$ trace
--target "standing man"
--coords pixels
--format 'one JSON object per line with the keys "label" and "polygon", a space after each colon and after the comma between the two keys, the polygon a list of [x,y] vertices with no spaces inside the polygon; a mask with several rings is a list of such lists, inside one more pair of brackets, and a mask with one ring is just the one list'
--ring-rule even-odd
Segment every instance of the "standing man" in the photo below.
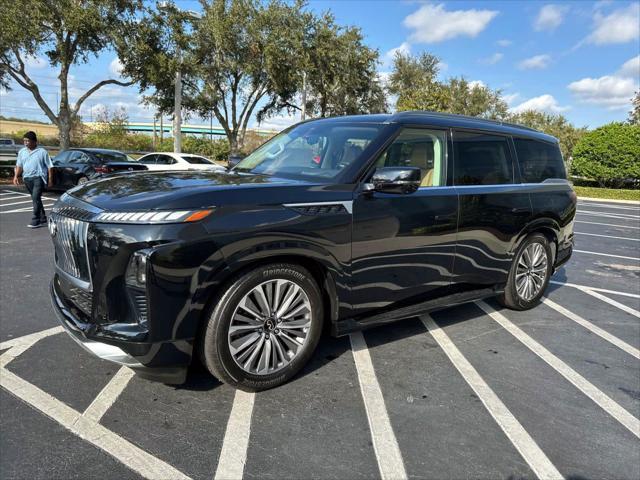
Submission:
{"label": "standing man", "polygon": [[24,147],[18,153],[14,177],[13,181],[14,185],[19,185],[19,177],[22,175],[24,183],[32,198],[33,204],[33,214],[31,222],[28,226],[30,228],[36,228],[46,226],[47,220],[41,197],[46,186],[52,187],[53,183],[53,164],[46,150],[37,146],[37,137],[34,131],[28,131],[23,138]]}

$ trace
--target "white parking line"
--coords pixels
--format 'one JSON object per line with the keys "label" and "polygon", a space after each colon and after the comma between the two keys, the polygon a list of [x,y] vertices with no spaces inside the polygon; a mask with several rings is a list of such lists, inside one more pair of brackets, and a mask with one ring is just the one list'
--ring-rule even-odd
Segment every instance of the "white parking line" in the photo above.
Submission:
{"label": "white parking line", "polygon": [[429,332],[467,383],[473,390],[493,418],[539,479],[557,479],[564,478],[533,439],[483,379],[450,339],[446,333],[439,327],[429,315],[424,315],[420,317]]}
{"label": "white parking line", "polygon": [[476,304],[487,314],[551,367],[560,374],[637,437],[640,438],[640,421],[612,399],[592,384],[577,372],[510,321],[504,315],[492,309],[489,305],[482,301],[477,301]]}
{"label": "white parking line", "polygon": [[0,350],[18,346],[31,345],[39,340],[48,336],[63,332],[64,330],[62,326],[58,326],[49,329],[8,340],[0,343]]}
{"label": "white parking line", "polygon": [[217,468],[214,478],[217,480],[238,480],[242,479],[245,466],[250,435],[251,420],[254,404],[255,394],[246,392],[240,390],[236,390],[232,409],[229,417]]}
{"label": "white parking line", "polygon": [[393,480],[406,479],[407,475],[400,450],[390,422],[382,393],[373,366],[366,342],[361,332],[350,333],[351,346],[361,391],[369,424],[373,445],[379,469],[382,480]]}
{"label": "white parking line", "polygon": [[578,201],[578,206],[594,207],[598,207],[610,209],[615,209],[630,210],[635,211],[640,213],[640,207],[631,205],[627,206],[616,205],[600,203],[589,203]]}
{"label": "white parking line", "polygon": [[[90,406],[88,410],[91,415],[84,417],[79,412],[6,369],[6,365],[40,340],[63,331],[62,326],[49,329],[2,342],[0,348],[10,348],[0,356],[0,386],[16,397],[55,421],[76,435],[101,449],[132,470],[149,479],[188,479],[190,478],[173,467],[136,446],[93,420],[99,408]],[[123,381],[119,378],[118,383]],[[109,384],[103,391],[107,390]]]}
{"label": "white parking line", "polygon": [[609,333],[585,319],[547,298],[543,298],[542,302],[568,318],[579,324],[585,328],[626,352],[640,360],[640,350],[639,350],[620,339]]}
{"label": "white parking line", "polygon": [[21,204],[27,203],[31,203],[32,201],[30,198],[29,200],[19,201],[20,202],[15,202],[4,204],[0,204],[0,207],[4,207]]}
{"label": "white parking line", "polygon": [[124,390],[134,375],[134,373],[129,367],[122,366],[109,382],[96,397],[82,415],[88,419],[98,423],[104,415],[115,402],[119,396]]}
{"label": "white parking line", "polygon": [[23,195],[18,195],[16,196],[8,197],[4,197],[0,198],[0,202],[4,202],[13,200],[18,199],[22,199],[26,197]]}
{"label": "white parking line", "polygon": [[595,222],[583,221],[579,220],[575,220],[575,223],[590,224],[594,225],[607,226],[624,229],[640,229],[640,226],[637,227],[635,226],[620,225],[614,224]]}
{"label": "white parking line", "polygon": [[633,241],[640,242],[640,238],[622,237],[609,235],[597,234],[582,232],[574,232],[575,234],[599,237],[614,239]]}
{"label": "white parking line", "polygon": [[594,255],[603,256],[614,258],[618,258],[623,259],[640,261],[640,257],[633,257],[610,254],[608,254],[599,252],[587,251],[575,249],[573,249],[573,252],[588,254]]}
{"label": "white parking line", "polygon": [[581,215],[599,217],[627,220],[631,219],[634,220],[640,220],[639,216],[625,214],[621,214],[617,213],[613,214],[604,212],[588,211],[582,211],[578,210],[576,214]]}
{"label": "white parking line", "polygon": [[614,300],[607,297],[599,293],[588,288],[580,288],[580,290],[611,305],[632,315],[636,317],[640,318],[640,311],[634,309]]}
{"label": "white parking line", "polygon": [[580,290],[587,289],[593,291],[612,294],[633,298],[640,299],[640,294],[636,294],[606,289],[588,286],[551,280],[549,283],[557,285],[572,287]]}
{"label": "white parking line", "polygon": [[[25,208],[21,208],[5,211],[0,210],[0,214],[15,213],[24,212],[28,212],[32,211],[32,207],[29,207]],[[43,201],[43,206],[47,208],[49,208],[53,206],[55,202],[48,203]]]}
{"label": "white parking line", "polygon": [[81,416],[77,411],[9,371],[3,368],[0,371],[0,385],[10,393],[60,424],[73,433],[104,451],[132,470],[149,479],[186,479],[190,478],[173,467],[143,450],[101,425]]}

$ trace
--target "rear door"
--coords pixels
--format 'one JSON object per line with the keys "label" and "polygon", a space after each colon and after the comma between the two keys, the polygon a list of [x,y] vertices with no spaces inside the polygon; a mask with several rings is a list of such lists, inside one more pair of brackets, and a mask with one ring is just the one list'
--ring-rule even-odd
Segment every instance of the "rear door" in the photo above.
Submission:
{"label": "rear door", "polygon": [[453,138],[454,162],[453,180],[459,197],[459,219],[454,277],[454,282],[473,286],[492,285],[506,282],[511,263],[515,240],[530,219],[532,212],[529,194],[519,184],[519,173],[516,167],[509,137],[489,132],[454,130],[452,134]]}
{"label": "rear door", "polygon": [[376,192],[361,192],[356,194],[353,207],[352,280],[352,306],[354,315],[362,314],[374,308],[391,307],[423,301],[447,293],[452,277],[457,221],[457,194],[454,188],[447,184],[447,161],[449,154],[448,131],[435,129],[407,127],[402,129],[396,138],[377,159],[376,167],[410,166],[422,169],[422,185],[416,192],[407,194],[391,194]]}

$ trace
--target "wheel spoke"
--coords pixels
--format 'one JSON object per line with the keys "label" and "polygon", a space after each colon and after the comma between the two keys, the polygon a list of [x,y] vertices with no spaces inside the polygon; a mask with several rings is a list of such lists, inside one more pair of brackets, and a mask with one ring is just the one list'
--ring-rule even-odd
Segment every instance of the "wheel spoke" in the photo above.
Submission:
{"label": "wheel spoke", "polygon": [[231,343],[231,353],[234,355],[240,352],[249,346],[257,342],[261,335],[257,333],[252,333],[245,336],[241,337],[236,341]]}
{"label": "wheel spoke", "polygon": [[250,300],[248,295],[243,298],[243,299],[240,304],[239,307],[249,313],[257,319],[261,319],[263,315],[261,315],[256,311],[254,306],[249,304]]}
{"label": "wheel spoke", "polygon": [[267,317],[271,314],[269,303],[266,297],[263,289],[263,285],[259,285],[253,290],[257,305],[259,308],[262,316]]}
{"label": "wheel spoke", "polygon": [[285,294],[283,301],[278,310],[276,314],[280,317],[287,311],[297,296],[301,289],[296,285],[290,282],[289,288]]}

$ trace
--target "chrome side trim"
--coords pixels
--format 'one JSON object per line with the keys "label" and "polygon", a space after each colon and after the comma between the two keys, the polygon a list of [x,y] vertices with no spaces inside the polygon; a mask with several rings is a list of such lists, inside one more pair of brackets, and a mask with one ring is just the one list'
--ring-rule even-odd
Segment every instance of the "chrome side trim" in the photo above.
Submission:
{"label": "chrome side trim", "polygon": [[329,202],[319,202],[301,203],[287,204],[283,204],[284,207],[292,208],[309,207],[323,206],[334,205],[342,205],[349,214],[353,214],[353,201],[333,201]]}

